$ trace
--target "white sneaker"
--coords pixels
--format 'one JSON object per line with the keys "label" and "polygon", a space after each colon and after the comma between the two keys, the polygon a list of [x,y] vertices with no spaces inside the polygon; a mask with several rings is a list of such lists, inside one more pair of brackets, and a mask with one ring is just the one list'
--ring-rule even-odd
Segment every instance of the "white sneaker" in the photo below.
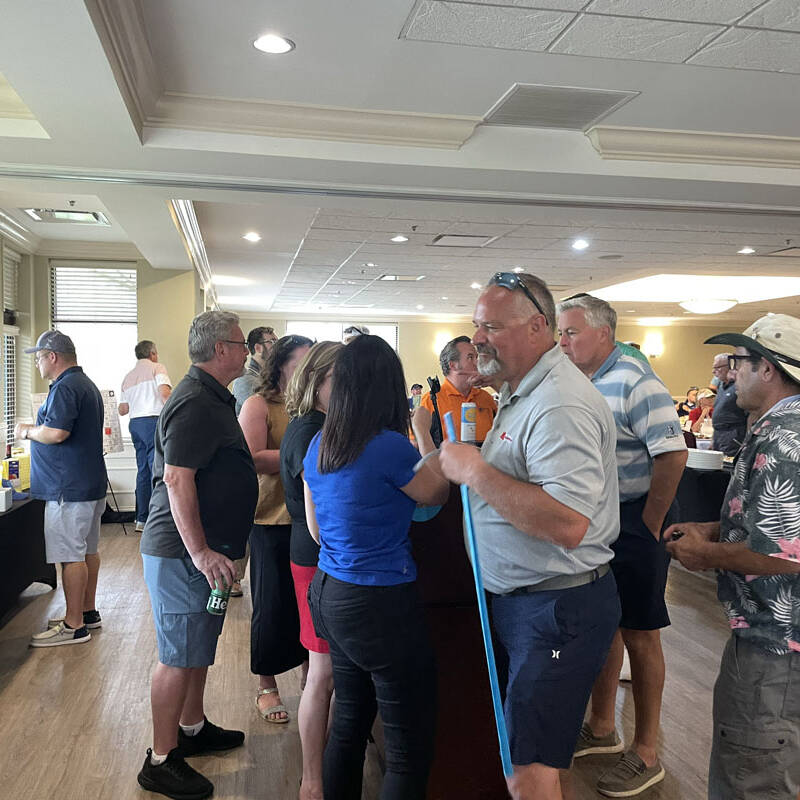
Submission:
{"label": "white sneaker", "polygon": [[85,625],[77,629],[68,628],[64,622],[60,622],[55,626],[32,636],[30,643],[30,647],[49,647],[87,642],[91,639],[91,635]]}
{"label": "white sneaker", "polygon": [[145,524],[144,522],[136,520],[135,525],[135,532],[143,532]]}
{"label": "white sneaker", "polygon": [[620,681],[630,682],[632,678],[631,677],[631,669],[629,657],[628,653],[626,648],[623,648],[624,653],[623,662],[620,674]]}

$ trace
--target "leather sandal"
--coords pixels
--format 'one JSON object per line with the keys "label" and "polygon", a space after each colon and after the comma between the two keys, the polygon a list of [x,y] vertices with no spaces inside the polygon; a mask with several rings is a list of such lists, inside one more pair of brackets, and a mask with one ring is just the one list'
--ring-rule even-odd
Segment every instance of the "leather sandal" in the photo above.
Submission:
{"label": "leather sandal", "polygon": [[[276,724],[285,724],[289,722],[288,712],[284,704],[278,704],[263,710],[258,703],[259,698],[263,695],[275,693],[279,694],[279,690],[276,686],[275,688],[260,688],[255,698],[255,703],[258,713],[265,721]],[[283,712],[288,715],[283,718],[271,718],[270,715],[279,714]]]}

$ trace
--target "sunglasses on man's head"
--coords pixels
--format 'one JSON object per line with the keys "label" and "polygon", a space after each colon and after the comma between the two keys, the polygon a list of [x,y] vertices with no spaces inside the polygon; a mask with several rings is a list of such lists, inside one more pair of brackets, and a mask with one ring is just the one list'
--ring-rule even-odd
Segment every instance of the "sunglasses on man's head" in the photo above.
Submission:
{"label": "sunglasses on man's head", "polygon": [[509,272],[498,272],[489,280],[488,285],[496,285],[513,291],[518,288],[522,290],[526,297],[531,301],[541,315],[548,317],[533,294],[526,285],[516,274]]}

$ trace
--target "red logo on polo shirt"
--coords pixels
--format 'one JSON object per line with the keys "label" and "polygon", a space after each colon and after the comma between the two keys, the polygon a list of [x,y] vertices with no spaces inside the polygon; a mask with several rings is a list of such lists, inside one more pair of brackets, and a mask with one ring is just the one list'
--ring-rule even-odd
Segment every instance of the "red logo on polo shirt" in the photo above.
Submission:
{"label": "red logo on polo shirt", "polygon": [[508,441],[510,442],[512,441],[512,437],[511,437],[504,431],[500,434],[500,439],[504,441]]}

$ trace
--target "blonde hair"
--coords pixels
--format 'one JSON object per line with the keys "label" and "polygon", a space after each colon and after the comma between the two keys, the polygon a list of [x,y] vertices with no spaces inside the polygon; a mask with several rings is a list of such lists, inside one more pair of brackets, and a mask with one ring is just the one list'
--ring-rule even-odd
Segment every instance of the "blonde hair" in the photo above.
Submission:
{"label": "blonde hair", "polygon": [[338,342],[322,341],[313,345],[298,365],[287,387],[286,394],[286,407],[290,417],[303,416],[314,410],[316,406],[318,391],[344,345]]}

